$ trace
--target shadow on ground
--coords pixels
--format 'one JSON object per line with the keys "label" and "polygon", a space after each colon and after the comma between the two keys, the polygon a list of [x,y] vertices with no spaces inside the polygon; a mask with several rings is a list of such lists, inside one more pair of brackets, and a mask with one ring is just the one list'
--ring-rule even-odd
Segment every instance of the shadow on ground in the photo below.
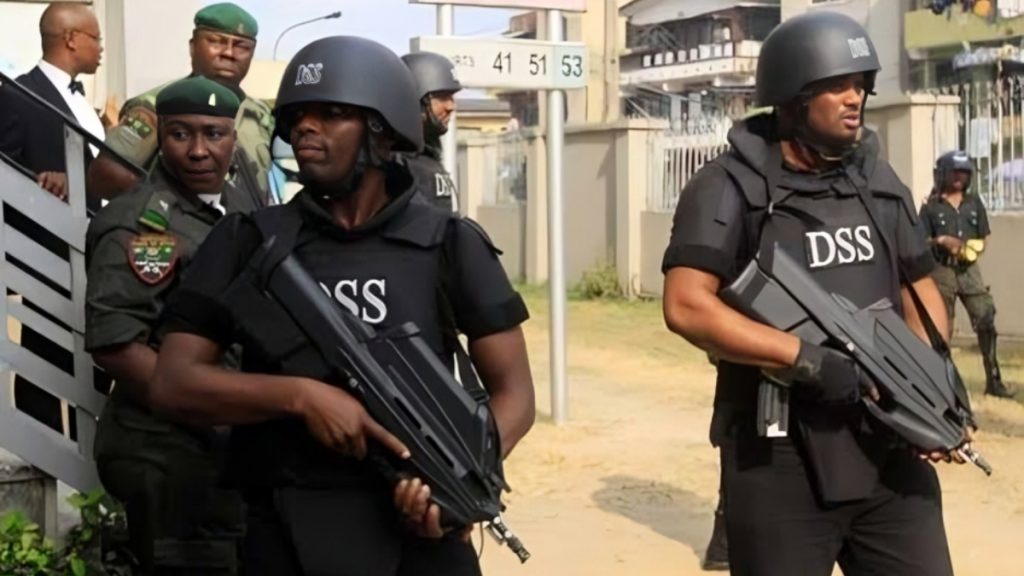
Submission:
{"label": "shadow on ground", "polygon": [[[975,410],[977,416],[979,427],[984,431],[988,432],[1016,438],[1024,438],[1024,420],[1014,417],[1016,414],[1007,414],[1005,410],[1000,410],[987,406],[982,406]],[[1009,402],[1004,399],[999,402]]]}
{"label": "shadow on ground", "polygon": [[716,503],[692,492],[667,483],[624,475],[612,475],[601,479],[603,486],[592,495],[593,500],[603,510],[621,515],[639,524],[647,526],[663,536],[681,543],[691,548],[699,557],[703,556],[711,534]]}

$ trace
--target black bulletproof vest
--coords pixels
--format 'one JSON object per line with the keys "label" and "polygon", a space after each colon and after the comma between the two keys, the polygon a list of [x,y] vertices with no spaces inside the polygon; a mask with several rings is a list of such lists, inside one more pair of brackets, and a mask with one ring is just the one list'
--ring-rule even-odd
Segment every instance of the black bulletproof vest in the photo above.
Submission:
{"label": "black bulletproof vest", "polygon": [[[866,162],[863,167],[849,166],[819,175],[802,174],[781,170],[781,153],[776,144],[769,155],[770,170],[759,173],[729,152],[715,161],[730,175],[746,202],[745,234],[748,242],[735,267],[740,271],[757,251],[776,243],[805,267],[826,291],[840,293],[862,308],[887,297],[898,309],[900,302],[898,265],[889,247],[897,247],[896,234],[900,210],[907,210],[913,221],[913,211],[904,201],[899,180],[888,166],[876,171],[874,162]],[[892,442],[890,435],[870,420],[860,404],[846,407],[825,407],[807,402],[794,393],[790,434],[805,453],[822,499],[833,502],[868,497],[875,486]],[[753,431],[759,369],[721,361],[712,436],[719,441],[738,427],[746,433]],[[862,188],[876,200],[878,227],[874,224],[859,194]]]}
{"label": "black bulletproof vest", "polygon": [[[452,366],[454,328],[441,293],[447,280],[445,275],[446,239],[453,218],[420,202],[410,202],[402,211],[377,228],[358,234],[350,234],[308,215],[295,203],[267,209],[253,215],[260,229],[293,229],[294,254],[330,297],[382,333],[412,321],[420,328],[423,338],[448,367]],[[237,427],[232,432],[232,460],[229,467],[234,481],[250,487],[293,485],[312,487],[377,484],[380,480],[373,466],[341,456],[321,446],[311,437],[302,421],[291,419]],[[231,285],[222,299],[228,303],[236,329],[235,340],[243,345],[242,369],[249,372],[302,376],[328,381],[329,373],[319,355],[283,309],[260,289],[259,270],[252,263]]]}
{"label": "black bulletproof vest", "polygon": [[417,189],[424,199],[436,206],[451,211],[453,198],[458,193],[455,182],[451,175],[447,172],[441,162],[428,154],[423,154],[403,156],[404,162],[414,178]]}

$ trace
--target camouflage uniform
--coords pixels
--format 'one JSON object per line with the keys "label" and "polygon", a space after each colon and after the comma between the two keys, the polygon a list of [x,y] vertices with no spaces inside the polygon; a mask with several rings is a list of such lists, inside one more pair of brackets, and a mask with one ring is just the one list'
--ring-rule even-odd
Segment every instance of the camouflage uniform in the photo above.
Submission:
{"label": "camouflage uniform", "polygon": [[[256,188],[253,192],[259,195],[263,203],[267,202],[269,191],[269,173],[272,161],[270,147],[274,129],[274,118],[270,107],[260,100],[244,97],[236,117],[237,149],[231,177],[237,188],[249,191],[253,185],[247,182],[250,175]],[[105,143],[116,152],[146,170],[151,169],[158,150],[155,104],[156,98],[164,84],[127,101],[119,114],[120,120],[118,126],[109,131]]]}
{"label": "camouflage uniform", "polygon": [[[157,416],[130,399],[121,387],[115,387],[101,416],[93,449],[104,488],[126,505],[132,549],[146,574],[235,574],[235,540],[243,535],[243,511],[239,495],[216,488],[221,469],[220,438],[213,430],[181,426]],[[86,350],[91,351],[136,342],[156,348],[159,343],[155,326],[168,296],[176,287],[181,273],[220,216],[217,209],[182,196],[159,162],[144,183],[111,201],[90,223],[87,236],[88,277],[86,312]],[[251,212],[259,207],[247,196],[226,183],[221,202],[227,211]]]}
{"label": "camouflage uniform", "polygon": [[[962,302],[969,315],[972,327],[976,333],[986,375],[986,393],[1003,396],[1009,393],[1002,381],[996,350],[997,333],[994,319],[996,310],[992,296],[982,277],[978,262],[968,262],[950,253],[940,245],[934,243],[934,255],[939,265],[932,273],[945,302],[950,327],[953,326],[957,298]],[[954,207],[939,193],[934,193],[921,209],[921,219],[930,238],[945,236],[956,237],[965,243],[973,239],[985,239],[991,232],[986,210],[980,198],[975,194],[964,194],[959,207]]]}

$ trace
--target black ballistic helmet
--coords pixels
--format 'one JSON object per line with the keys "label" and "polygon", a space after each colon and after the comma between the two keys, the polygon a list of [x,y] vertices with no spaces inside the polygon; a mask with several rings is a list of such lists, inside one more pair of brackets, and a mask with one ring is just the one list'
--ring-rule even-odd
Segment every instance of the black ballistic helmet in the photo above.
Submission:
{"label": "black ballistic helmet", "polygon": [[763,42],[759,56],[756,74],[756,98],[759,106],[780,106],[797,98],[808,84],[827,78],[865,72],[867,93],[872,91],[876,74],[880,67],[875,48],[868,34],[861,25],[851,18],[839,13],[821,10],[813,10],[785,21],[776,27]]}
{"label": "black ballistic helmet", "polygon": [[411,71],[418,85],[418,93],[422,110],[425,116],[424,135],[428,146],[437,146],[439,137],[448,131],[448,126],[444,123],[434,114],[430,104],[430,98],[431,94],[442,92],[458,92],[462,87],[457,78],[453,63],[441,54],[429,52],[417,52],[403,56],[402,59]]}
{"label": "black ballistic helmet", "polygon": [[973,176],[974,168],[967,153],[963,151],[955,150],[943,154],[937,158],[933,173],[935,187],[935,191],[942,192],[948,183],[950,178],[955,171],[963,171],[968,173],[969,177],[964,193],[970,187],[970,178]]}
{"label": "black ballistic helmet", "polygon": [[[290,136],[288,127],[283,125],[282,109],[292,104],[311,102],[322,102],[352,105],[373,111],[393,130],[396,141],[392,150],[417,152],[423,147],[423,137],[416,83],[402,60],[385,46],[369,39],[349,36],[335,36],[319,39],[309,44],[296,53],[285,70],[279,89],[274,113],[279,127],[279,136],[288,143]],[[373,131],[375,122],[371,116],[367,124]]]}
{"label": "black ballistic helmet", "polygon": [[463,88],[457,78],[454,66],[450,60],[443,55],[431,52],[414,52],[401,57],[411,72],[418,86],[418,98],[423,98],[435,92],[458,92]]}

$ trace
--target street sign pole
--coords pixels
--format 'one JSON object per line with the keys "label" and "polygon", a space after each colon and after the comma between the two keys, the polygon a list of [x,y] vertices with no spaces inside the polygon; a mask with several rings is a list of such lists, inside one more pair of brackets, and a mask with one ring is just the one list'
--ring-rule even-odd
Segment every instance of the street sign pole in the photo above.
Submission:
{"label": "street sign pole", "polygon": [[[563,194],[564,112],[564,91],[552,88],[548,93],[548,140],[547,144],[548,160],[548,228],[550,311],[550,336],[551,408],[553,421],[558,426],[567,420],[567,396],[565,322],[566,294],[564,265]],[[560,10],[548,10],[549,42],[560,42],[564,41],[562,14]]]}
{"label": "street sign pole", "polygon": [[[561,425],[567,420],[566,293],[564,261],[563,170],[565,108],[565,91],[586,88],[588,66],[586,46],[580,42],[566,42],[562,11],[581,12],[586,9],[586,0],[409,0],[418,3],[438,5],[438,35],[411,38],[411,50],[436,52],[445,56],[452,62],[462,86],[468,88],[508,89],[518,91],[547,90],[548,238],[550,309],[550,360],[551,412],[554,423]],[[525,40],[502,38],[466,38],[453,36],[452,5],[467,5],[540,9],[548,11],[548,40]],[[454,175],[456,148],[453,125],[444,139],[444,164]]]}
{"label": "street sign pole", "polygon": [[428,36],[412,38],[411,51],[429,51],[442,54],[452,61],[461,84],[468,88],[504,88],[519,91],[560,89],[577,89],[586,87],[587,49],[583,42],[555,42],[544,40],[530,40]]}
{"label": "street sign pole", "polygon": [[[442,137],[442,163],[446,171],[454,178],[458,178],[456,162],[457,156],[457,113],[453,113],[450,118],[447,132]],[[442,4],[437,7],[437,17],[436,28],[438,36],[454,36],[454,7],[450,4]],[[454,209],[459,210],[458,198],[455,198]]]}

